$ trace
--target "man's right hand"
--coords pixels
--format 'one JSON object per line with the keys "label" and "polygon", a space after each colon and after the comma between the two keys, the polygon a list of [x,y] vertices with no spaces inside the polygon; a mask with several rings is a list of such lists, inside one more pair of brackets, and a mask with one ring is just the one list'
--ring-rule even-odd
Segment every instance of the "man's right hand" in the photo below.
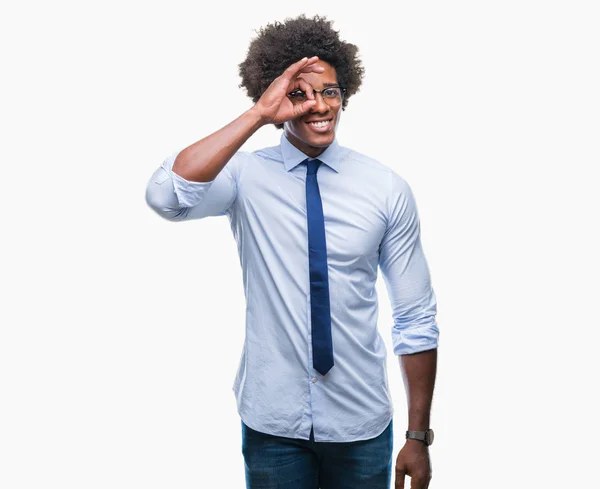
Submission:
{"label": "man's right hand", "polygon": [[[322,73],[325,68],[316,64],[319,58],[315,56],[309,59],[305,58],[291,65],[278,77],[272,82],[255,105],[229,124],[180,151],[172,167],[173,172],[185,179],[196,182],[208,182],[214,180],[233,156],[250,136],[261,126],[270,123],[281,123],[299,117],[308,112],[315,103],[313,89],[301,76],[302,73]],[[287,94],[297,88],[304,90],[309,99],[301,104],[293,104]]]}
{"label": "man's right hand", "polygon": [[[278,77],[272,82],[255,105],[253,109],[257,111],[262,121],[266,124],[273,123],[271,124],[281,123],[301,116],[309,111],[315,104],[314,95],[311,86],[299,76],[303,73],[320,73],[324,71],[323,67],[316,65],[319,59],[316,55],[310,58],[305,58],[291,65]],[[295,89],[299,89],[303,91],[307,94],[308,100],[300,104],[293,104],[287,95]]]}

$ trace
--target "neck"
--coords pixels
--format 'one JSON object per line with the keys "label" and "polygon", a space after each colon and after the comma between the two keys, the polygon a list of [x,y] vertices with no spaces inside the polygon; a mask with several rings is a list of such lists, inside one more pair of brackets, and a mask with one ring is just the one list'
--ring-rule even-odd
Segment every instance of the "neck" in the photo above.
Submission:
{"label": "neck", "polygon": [[294,135],[286,131],[285,134],[289,142],[294,146],[301,151],[306,155],[311,158],[315,158],[321,154],[326,150],[328,146],[322,147],[317,147],[309,145],[295,137]]}

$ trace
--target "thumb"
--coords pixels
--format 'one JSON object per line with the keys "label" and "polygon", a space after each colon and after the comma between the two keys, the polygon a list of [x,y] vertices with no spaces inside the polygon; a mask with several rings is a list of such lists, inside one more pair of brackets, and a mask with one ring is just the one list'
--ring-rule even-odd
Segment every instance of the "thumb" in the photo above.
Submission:
{"label": "thumb", "polygon": [[310,99],[297,106],[296,112],[296,116],[300,116],[305,114],[306,113],[317,103],[315,99]]}

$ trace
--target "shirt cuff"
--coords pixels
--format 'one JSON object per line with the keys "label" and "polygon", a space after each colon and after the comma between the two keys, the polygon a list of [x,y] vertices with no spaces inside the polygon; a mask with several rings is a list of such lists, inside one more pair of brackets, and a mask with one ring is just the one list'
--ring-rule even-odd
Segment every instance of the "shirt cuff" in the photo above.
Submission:
{"label": "shirt cuff", "polygon": [[401,328],[393,327],[393,350],[395,355],[402,355],[416,353],[436,348],[438,347],[439,331],[436,321],[434,319],[424,324],[420,324],[408,327]]}

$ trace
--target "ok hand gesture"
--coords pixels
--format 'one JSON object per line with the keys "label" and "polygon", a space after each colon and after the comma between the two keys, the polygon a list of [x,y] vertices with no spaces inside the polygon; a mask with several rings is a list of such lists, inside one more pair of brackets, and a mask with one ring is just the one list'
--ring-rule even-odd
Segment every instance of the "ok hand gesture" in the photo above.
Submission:
{"label": "ok hand gesture", "polygon": [[[301,116],[309,111],[315,104],[314,96],[312,87],[303,79],[299,75],[312,72],[317,73],[323,72],[324,68],[316,64],[320,59],[316,56],[309,58],[305,58],[291,65],[278,77],[272,82],[255,105],[256,109],[265,123],[281,123]],[[296,89],[300,89],[306,93],[308,99],[304,102],[300,104],[293,104],[286,95]]]}

